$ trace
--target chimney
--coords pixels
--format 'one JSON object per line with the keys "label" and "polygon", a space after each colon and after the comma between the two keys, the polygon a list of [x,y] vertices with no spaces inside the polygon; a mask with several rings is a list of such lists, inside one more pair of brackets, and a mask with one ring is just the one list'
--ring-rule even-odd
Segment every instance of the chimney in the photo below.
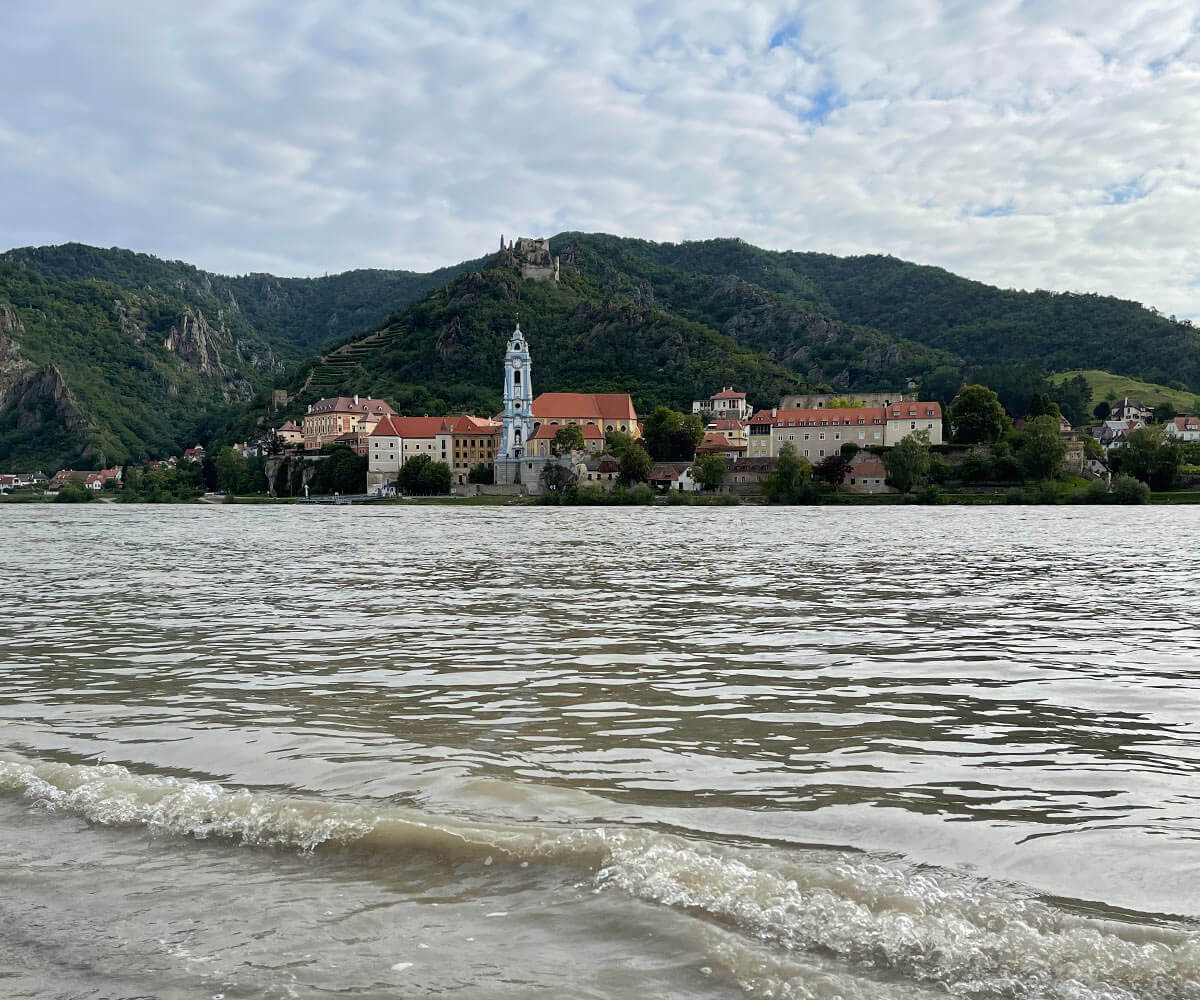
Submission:
{"label": "chimney", "polygon": [[778,415],[778,409],[773,407],[771,412],[772,418],[776,418]]}
{"label": "chimney", "polygon": [[359,398],[358,394],[355,394],[353,398],[354,404],[356,407],[359,403]]}

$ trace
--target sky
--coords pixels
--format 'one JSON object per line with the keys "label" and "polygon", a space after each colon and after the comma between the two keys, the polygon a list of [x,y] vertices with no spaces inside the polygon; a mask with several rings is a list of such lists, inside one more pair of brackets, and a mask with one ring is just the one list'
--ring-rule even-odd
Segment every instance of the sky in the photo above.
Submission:
{"label": "sky", "polygon": [[547,2],[387,0],[4,0],[0,50],[0,244],[6,247],[74,241],[135,249],[227,274],[323,275],[361,266],[428,270],[493,251],[500,239],[581,229],[669,242],[733,235],[768,249],[889,254],[1006,287],[1106,293],[1136,300],[1182,318],[1200,315],[1200,0],[1049,2],[1030,0],[828,0],[824,2]]}

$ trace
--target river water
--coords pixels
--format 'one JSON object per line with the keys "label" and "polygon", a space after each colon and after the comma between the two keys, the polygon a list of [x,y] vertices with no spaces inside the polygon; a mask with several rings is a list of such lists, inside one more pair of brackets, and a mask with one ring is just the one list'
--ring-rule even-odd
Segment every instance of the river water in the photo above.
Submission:
{"label": "river water", "polygon": [[1200,509],[1082,507],[705,509],[0,506],[0,997],[474,997],[1149,998],[1200,1000]]}

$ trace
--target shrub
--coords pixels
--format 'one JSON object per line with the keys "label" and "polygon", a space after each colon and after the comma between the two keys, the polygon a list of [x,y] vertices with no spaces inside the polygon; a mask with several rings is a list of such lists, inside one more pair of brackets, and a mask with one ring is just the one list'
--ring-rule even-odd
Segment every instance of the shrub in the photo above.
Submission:
{"label": "shrub", "polygon": [[63,484],[55,498],[55,502],[62,503],[84,503],[91,502],[94,498],[94,492],[81,483],[72,480]]}
{"label": "shrub", "polygon": [[1106,481],[1097,479],[1090,482],[1084,493],[1084,500],[1089,503],[1107,503],[1109,500],[1109,490]]}
{"label": "shrub", "polygon": [[1150,490],[1148,485],[1133,477],[1125,475],[1119,475],[1113,480],[1112,491],[1114,502],[1122,504],[1141,504],[1148,503],[1150,498]]}
{"label": "shrub", "polygon": [[922,504],[936,505],[945,503],[946,501],[937,485],[931,484],[922,489],[916,496],[916,502]]}

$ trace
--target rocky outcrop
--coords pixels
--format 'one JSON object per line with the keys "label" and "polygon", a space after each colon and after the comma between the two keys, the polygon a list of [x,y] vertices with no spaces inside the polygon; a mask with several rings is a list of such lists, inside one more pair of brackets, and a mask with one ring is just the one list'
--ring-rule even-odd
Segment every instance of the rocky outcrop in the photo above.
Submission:
{"label": "rocky outcrop", "polygon": [[19,318],[14,308],[6,303],[0,303],[0,409],[4,408],[4,403],[15,385],[28,374],[32,366],[21,356],[16,336],[24,332]]}
{"label": "rocky outcrop", "polygon": [[[164,342],[164,346],[192,368],[205,375],[226,375],[231,371],[222,363],[217,345],[218,333],[209,323],[203,312],[194,311],[189,308],[183,314],[178,323],[171,327]],[[222,339],[227,339],[228,333],[221,329]]]}

